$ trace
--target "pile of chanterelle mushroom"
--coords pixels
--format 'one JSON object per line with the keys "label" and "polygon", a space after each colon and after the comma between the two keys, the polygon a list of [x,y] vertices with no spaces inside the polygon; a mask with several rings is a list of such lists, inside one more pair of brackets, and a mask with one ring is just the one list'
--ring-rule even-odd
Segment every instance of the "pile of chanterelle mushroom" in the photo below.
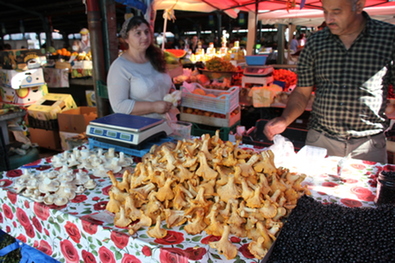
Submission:
{"label": "pile of chanterelle mushroom", "polygon": [[179,141],[175,143],[168,142],[158,146],[153,146],[137,165],[132,173],[124,171],[122,181],[118,181],[112,172],[108,172],[113,184],[109,194],[110,198],[106,208],[110,212],[115,213],[114,224],[120,227],[128,227],[131,236],[142,227],[149,227],[147,234],[155,238],[164,238],[168,231],[160,226],[163,219],[169,228],[185,224],[184,230],[193,236],[204,231],[209,235],[221,236],[220,241],[208,243],[211,247],[215,248],[229,260],[237,256],[237,247],[229,241],[229,235],[250,238],[249,250],[258,259],[263,258],[272,244],[283,224],[281,219],[286,217],[295,206],[299,197],[305,194],[310,194],[307,188],[300,184],[306,176],[292,173],[287,169],[274,167],[274,154],[270,150],[257,153],[252,150],[239,148],[237,143],[222,141],[217,132],[214,136],[204,135],[199,138]]}

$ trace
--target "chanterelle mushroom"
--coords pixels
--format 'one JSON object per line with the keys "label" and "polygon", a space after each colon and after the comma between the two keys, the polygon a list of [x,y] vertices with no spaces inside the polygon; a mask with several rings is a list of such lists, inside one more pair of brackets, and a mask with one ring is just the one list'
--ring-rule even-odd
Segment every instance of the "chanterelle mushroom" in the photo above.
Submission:
{"label": "chanterelle mushroom", "polygon": [[224,225],[224,230],[222,236],[220,240],[215,242],[209,242],[210,247],[217,249],[219,253],[224,255],[228,260],[232,259],[236,256],[238,251],[236,246],[232,243],[229,240],[230,229],[229,225]]}

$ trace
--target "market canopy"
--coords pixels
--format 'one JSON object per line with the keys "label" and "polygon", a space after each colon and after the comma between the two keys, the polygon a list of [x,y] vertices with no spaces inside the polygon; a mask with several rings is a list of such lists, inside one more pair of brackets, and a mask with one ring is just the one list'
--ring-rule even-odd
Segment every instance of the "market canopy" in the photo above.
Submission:
{"label": "market canopy", "polygon": [[[258,20],[262,21],[262,24],[289,24],[305,26],[311,27],[320,25],[324,21],[323,15],[323,11],[320,9],[294,9],[289,11],[283,10],[276,10],[258,14]],[[395,17],[394,19],[395,9],[395,2],[393,2],[391,7],[386,4],[386,6],[372,7],[365,7],[364,9],[372,18],[390,23],[395,23]]]}
{"label": "market canopy", "polygon": [[[287,11],[305,9],[303,10],[312,9],[321,9],[321,0],[263,0],[259,1],[253,0],[153,0],[152,3],[154,10],[164,10],[169,9],[185,11],[209,12],[222,11],[235,19],[240,11],[251,12],[264,12],[276,10],[283,10]],[[384,6],[391,6],[395,5],[395,2],[390,2],[387,0],[366,0],[365,7]]]}

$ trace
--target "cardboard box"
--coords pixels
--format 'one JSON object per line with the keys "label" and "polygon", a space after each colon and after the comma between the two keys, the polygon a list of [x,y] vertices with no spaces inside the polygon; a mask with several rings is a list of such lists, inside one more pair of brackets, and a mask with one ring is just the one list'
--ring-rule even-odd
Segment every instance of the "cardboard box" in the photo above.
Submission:
{"label": "cardboard box", "polygon": [[73,109],[63,111],[60,113],[58,113],[58,122],[60,131],[76,133],[80,133],[85,132],[88,124],[93,120],[97,118],[97,107],[89,107],[83,106],[85,107],[80,107]]}
{"label": "cardboard box", "polygon": [[15,50],[1,51],[0,54],[0,67],[4,69],[26,69],[30,67],[37,67],[44,64],[46,60],[45,50],[37,49],[13,49]]}
{"label": "cardboard box", "polygon": [[28,107],[28,114],[34,118],[41,120],[46,120],[57,119],[57,114],[65,110],[77,108],[77,106],[71,94],[67,94],[53,93],[48,93],[41,99],[34,104]]}
{"label": "cardboard box", "polygon": [[50,88],[60,88],[64,87],[68,88],[70,86],[69,83],[69,70],[67,69],[48,68],[44,68],[44,75],[45,81]]}
{"label": "cardboard box", "polygon": [[43,69],[41,67],[36,69],[32,69],[21,71],[5,69],[0,69],[0,86],[16,89],[24,88],[43,85],[45,84]]}
{"label": "cardboard box", "polygon": [[4,87],[0,87],[2,101],[8,104],[12,104],[20,106],[28,106],[33,104],[40,100],[41,98],[47,94],[48,94],[48,89],[47,85],[44,84],[44,85],[26,88],[16,89]]}
{"label": "cardboard box", "polygon": [[63,151],[71,150],[76,147],[88,142],[87,137],[83,138],[80,133],[76,133],[60,131],[59,133],[61,145]]}
{"label": "cardboard box", "polygon": [[29,128],[30,139],[32,143],[37,143],[40,147],[50,149],[57,150],[61,150],[61,147],[59,133],[58,131],[51,130],[47,130],[35,128]]}

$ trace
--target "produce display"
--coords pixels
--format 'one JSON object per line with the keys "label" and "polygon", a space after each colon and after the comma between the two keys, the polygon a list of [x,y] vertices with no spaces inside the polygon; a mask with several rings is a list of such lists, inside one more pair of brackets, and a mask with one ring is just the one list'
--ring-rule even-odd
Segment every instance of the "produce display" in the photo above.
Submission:
{"label": "produce display", "polygon": [[[221,140],[218,132],[213,136],[206,134],[199,138],[165,143],[158,146],[153,146],[136,166],[133,172],[125,171],[120,182],[112,172],[108,172],[113,185],[109,193],[110,199],[105,209],[115,214],[114,224],[119,227],[127,227],[132,236],[142,227],[148,227],[147,234],[155,238],[164,238],[171,227],[184,225],[184,229],[188,234],[195,235],[205,231],[208,235],[221,236],[220,240],[208,244],[229,259],[237,257],[238,249],[230,240],[231,235],[250,238],[249,250],[257,259],[262,259],[275,240],[283,224],[282,219],[287,217],[296,204],[299,197],[309,193],[307,187],[302,185],[305,175],[291,173],[288,169],[274,167],[274,154],[269,150],[258,153],[250,149],[242,149],[236,144]],[[162,226],[162,221],[166,221],[166,227]]]}
{"label": "produce display", "polygon": [[220,72],[235,72],[237,71],[237,67],[235,66],[230,62],[218,57],[213,57],[205,62],[205,66],[207,70],[211,71]]}
{"label": "produce display", "polygon": [[295,85],[296,85],[297,79],[297,75],[295,72],[285,69],[275,69],[273,72],[273,79],[276,81],[280,81],[285,82],[285,90],[287,90],[290,86]]}
{"label": "produce display", "polygon": [[354,208],[346,207],[334,204],[323,204],[310,197],[304,196],[299,199],[295,209],[294,209],[284,225],[267,262],[394,262],[395,256],[395,240],[394,236],[395,230],[395,206],[392,205],[380,206],[376,208]]}
{"label": "produce display", "polygon": [[123,152],[115,153],[114,148],[110,148],[105,153],[102,148],[97,151],[91,151],[87,149],[79,150],[75,147],[72,151],[68,151],[55,155],[51,159],[51,164],[55,169],[44,170],[37,174],[37,170],[24,169],[23,173],[15,182],[13,187],[16,192],[30,198],[36,202],[44,203],[47,205],[53,205],[61,206],[67,204],[70,200],[74,199],[77,194],[81,194],[87,189],[95,189],[96,183],[86,171],[90,168],[95,177],[106,177],[108,171],[118,172],[124,167],[129,167],[134,162],[131,158],[125,156]]}

